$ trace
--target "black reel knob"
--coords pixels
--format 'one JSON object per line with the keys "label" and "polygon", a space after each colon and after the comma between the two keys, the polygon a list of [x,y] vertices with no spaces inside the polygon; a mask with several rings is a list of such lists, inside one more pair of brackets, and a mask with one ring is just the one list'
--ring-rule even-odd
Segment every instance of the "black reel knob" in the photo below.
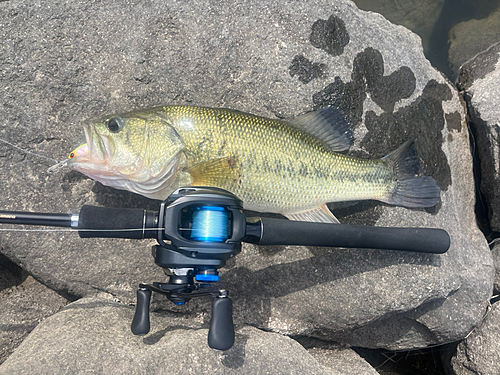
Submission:
{"label": "black reel knob", "polygon": [[137,291],[137,301],[136,308],[133,320],[131,325],[131,329],[134,335],[144,335],[148,333],[150,329],[150,325],[149,310],[150,302],[152,291],[142,288]]}
{"label": "black reel knob", "polygon": [[219,297],[216,297],[212,302],[212,318],[211,318],[208,336],[208,344],[211,348],[222,351],[230,349],[233,345],[235,340],[235,335],[234,326],[232,318],[232,300],[227,295],[227,291],[221,291]]}

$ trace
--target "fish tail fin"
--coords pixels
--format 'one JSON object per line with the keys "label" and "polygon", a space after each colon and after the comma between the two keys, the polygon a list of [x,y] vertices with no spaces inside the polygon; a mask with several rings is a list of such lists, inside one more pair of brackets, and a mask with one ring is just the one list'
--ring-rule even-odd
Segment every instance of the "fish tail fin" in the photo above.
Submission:
{"label": "fish tail fin", "polygon": [[389,195],[384,199],[379,200],[394,205],[412,208],[421,207],[431,207],[437,204],[440,199],[440,189],[433,177],[425,176],[421,176],[417,175],[419,168],[419,162],[413,145],[413,141],[407,141],[397,149],[381,159],[394,171],[393,183]]}

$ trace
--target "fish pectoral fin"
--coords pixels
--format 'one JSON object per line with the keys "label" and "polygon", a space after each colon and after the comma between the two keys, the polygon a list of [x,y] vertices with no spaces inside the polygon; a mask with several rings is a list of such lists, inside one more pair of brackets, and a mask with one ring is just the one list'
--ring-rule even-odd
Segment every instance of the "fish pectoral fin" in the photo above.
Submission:
{"label": "fish pectoral fin", "polygon": [[347,149],[351,146],[353,139],[353,133],[348,123],[343,115],[338,109],[331,107],[327,107],[296,117],[288,122],[296,128],[309,134],[323,142],[333,151],[343,151]]}
{"label": "fish pectoral fin", "polygon": [[325,203],[323,205],[316,209],[300,212],[299,213],[285,214],[286,217],[291,220],[298,221],[316,222],[340,224],[338,220],[329,209]]}
{"label": "fish pectoral fin", "polygon": [[199,163],[188,169],[188,172],[191,176],[193,180],[191,185],[198,186],[219,186],[222,181],[232,181],[239,182],[241,173],[237,157],[231,156],[227,156],[209,160]]}

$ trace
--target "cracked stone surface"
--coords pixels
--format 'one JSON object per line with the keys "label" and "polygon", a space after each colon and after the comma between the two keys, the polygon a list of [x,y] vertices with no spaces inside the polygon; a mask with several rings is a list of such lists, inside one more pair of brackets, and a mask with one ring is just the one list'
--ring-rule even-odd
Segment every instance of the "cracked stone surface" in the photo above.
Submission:
{"label": "cracked stone surface", "polygon": [[486,51],[480,54],[463,66],[460,74],[459,85],[464,93],[469,109],[472,125],[475,129],[477,148],[481,166],[481,175],[480,188],[485,196],[488,213],[489,223],[493,231],[500,231],[500,150],[499,146],[500,138],[500,117],[498,113],[498,107],[500,103],[498,86],[500,82],[500,42]]}

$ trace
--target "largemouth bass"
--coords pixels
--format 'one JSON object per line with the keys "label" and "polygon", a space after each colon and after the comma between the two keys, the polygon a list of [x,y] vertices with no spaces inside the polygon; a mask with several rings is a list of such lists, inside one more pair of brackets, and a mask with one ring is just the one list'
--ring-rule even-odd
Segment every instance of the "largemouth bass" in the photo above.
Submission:
{"label": "largemouth bass", "polygon": [[289,121],[265,118],[233,110],[185,106],[166,106],[106,117],[85,127],[86,143],[75,150],[67,165],[105,185],[134,192],[153,199],[164,199],[179,186],[212,186],[226,189],[242,199],[245,208],[250,210],[279,213],[295,220],[337,222],[325,203],[332,202],[372,199],[405,207],[430,207],[439,202],[440,190],[432,177],[417,175],[418,161],[410,151],[411,142],[407,142],[383,159],[371,160],[357,158],[338,153],[348,148],[352,141],[352,134],[347,123],[338,110],[329,107],[297,117]]}

